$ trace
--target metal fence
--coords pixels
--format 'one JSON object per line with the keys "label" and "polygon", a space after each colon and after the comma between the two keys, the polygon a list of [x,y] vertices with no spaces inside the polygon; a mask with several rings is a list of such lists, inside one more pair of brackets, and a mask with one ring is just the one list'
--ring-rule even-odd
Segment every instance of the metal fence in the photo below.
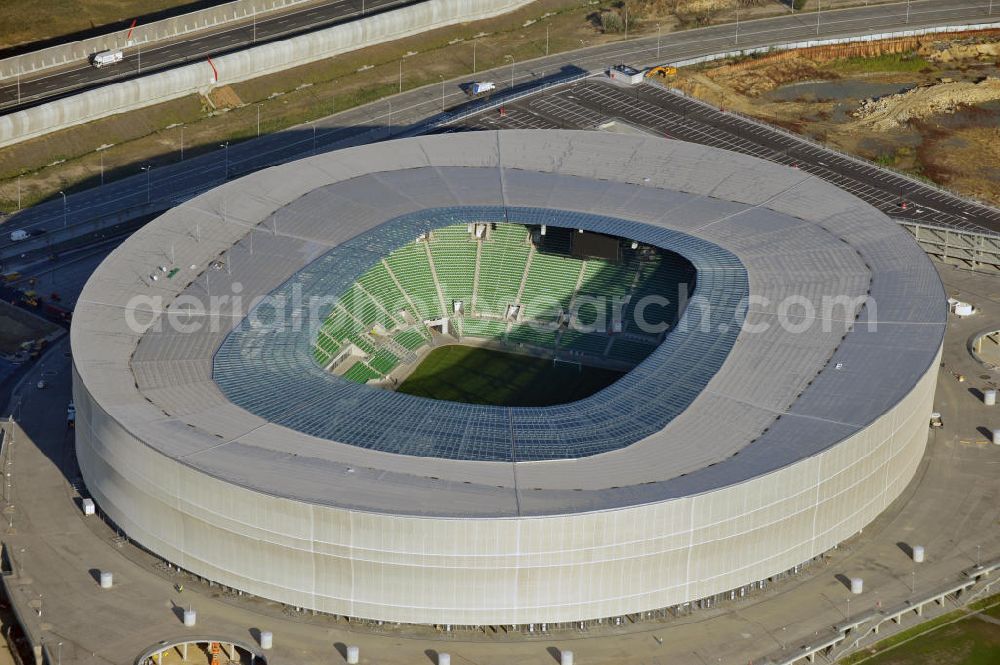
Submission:
{"label": "metal fence", "polygon": [[908,231],[927,254],[938,261],[970,270],[979,271],[991,274],[1000,272],[1000,234],[988,232],[977,232],[901,220],[900,225]]}

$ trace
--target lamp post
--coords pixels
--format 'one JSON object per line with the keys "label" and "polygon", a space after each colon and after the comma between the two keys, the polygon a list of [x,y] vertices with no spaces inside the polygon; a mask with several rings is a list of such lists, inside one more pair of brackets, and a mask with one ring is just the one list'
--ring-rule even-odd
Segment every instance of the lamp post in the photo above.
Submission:
{"label": "lamp post", "polygon": [[818,0],[817,7],[816,34],[819,35],[820,33],[820,28],[821,6],[821,0]]}
{"label": "lamp post", "polygon": [[508,54],[504,56],[505,61],[509,58],[511,65],[511,72],[510,85],[510,89],[513,89],[514,85],[514,71],[515,61],[514,56]]}
{"label": "lamp post", "polygon": [[657,24],[657,59],[659,60],[661,52],[661,28],[660,24]]}
{"label": "lamp post", "polygon": [[68,227],[67,206],[67,199],[65,194],[61,189],[58,193],[62,196],[63,202],[63,209],[64,225],[64,229]]}
{"label": "lamp post", "polygon": [[445,86],[443,78],[443,75],[438,75],[441,82],[441,110],[444,111],[445,109]]}
{"label": "lamp post", "polygon": [[256,104],[256,134],[259,139],[260,133],[260,114],[261,104]]}
{"label": "lamp post", "polygon": [[548,56],[549,54],[549,43],[550,27],[547,23],[546,26],[546,36],[545,51],[545,55]]}
{"label": "lamp post", "polygon": [[403,89],[403,59],[401,58],[399,62],[399,93],[401,93]]}
{"label": "lamp post", "polygon": [[17,206],[19,211],[21,208],[21,174],[18,174],[17,179]]}
{"label": "lamp post", "polygon": [[391,100],[387,100],[388,104],[388,110],[387,131],[387,135],[391,137],[392,129],[392,105]]}
{"label": "lamp post", "polygon": [[180,131],[180,158],[182,162],[184,159],[184,132],[185,126],[181,124]]}

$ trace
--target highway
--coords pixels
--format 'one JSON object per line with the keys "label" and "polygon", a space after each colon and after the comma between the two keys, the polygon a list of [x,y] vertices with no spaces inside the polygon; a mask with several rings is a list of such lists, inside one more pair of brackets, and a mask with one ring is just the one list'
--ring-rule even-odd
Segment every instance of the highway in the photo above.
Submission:
{"label": "highway", "polygon": [[[468,99],[458,86],[471,77],[447,82],[443,96],[439,84],[416,89],[304,125],[237,144],[183,162],[157,163],[148,175],[136,171],[136,175],[67,196],[65,208],[60,196],[10,217],[3,229],[25,228],[50,230],[40,238],[13,244],[6,233],[0,238],[0,258],[8,271],[17,269],[20,261],[33,262],[50,252],[48,245],[56,241],[61,233],[84,235],[104,226],[102,220],[116,215],[147,214],[179,204],[194,195],[247,172],[317,152],[419,131],[444,108],[455,110]],[[714,53],[733,47],[733,26],[717,26],[668,35],[657,44],[656,36],[599,46],[513,65],[513,92],[533,92],[542,81],[575,72],[599,72],[609,64],[624,61],[640,67]],[[821,29],[822,38],[932,26],[990,22],[999,18],[987,16],[987,0],[925,0],[911,3],[908,24],[905,3],[826,13]],[[796,15],[742,23],[740,31],[740,47],[748,47],[782,43],[815,37],[816,25],[803,15]],[[964,228],[980,227],[1000,232],[995,209],[962,201],[963,210],[954,212]],[[823,169],[840,157],[834,153],[802,151],[794,156],[802,168]],[[512,70],[509,66],[476,75],[496,81],[508,89]],[[737,123],[737,116],[727,115],[718,122]],[[672,135],[690,140],[696,137],[675,131]],[[928,201],[928,209],[942,207]],[[688,114],[692,122],[701,116]]]}
{"label": "highway", "polygon": [[230,22],[175,39],[152,42],[147,48],[140,44],[125,49],[122,63],[98,69],[84,62],[78,62],[67,68],[45,70],[32,77],[21,77],[20,81],[7,79],[0,88],[0,111],[6,113],[38,105],[47,101],[113,82],[126,80],[242,49],[254,44],[261,44],[312,31],[397,7],[416,3],[423,0],[327,0],[319,4],[311,3],[295,10],[277,12],[255,21]]}

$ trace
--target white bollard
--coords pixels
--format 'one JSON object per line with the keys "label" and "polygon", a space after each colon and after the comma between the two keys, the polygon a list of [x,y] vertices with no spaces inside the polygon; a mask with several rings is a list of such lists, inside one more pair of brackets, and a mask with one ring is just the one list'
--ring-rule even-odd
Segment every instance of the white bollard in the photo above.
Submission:
{"label": "white bollard", "polygon": [[983,400],[984,404],[988,406],[992,406],[996,405],[997,391],[994,389],[988,389],[983,392]]}
{"label": "white bollard", "polygon": [[112,588],[113,584],[113,576],[112,572],[108,571],[101,571],[99,579],[100,581],[100,587],[103,589],[108,589]]}
{"label": "white bollard", "polygon": [[924,561],[925,553],[924,547],[921,545],[914,545],[912,548],[912,555],[913,561],[917,563],[921,563]]}
{"label": "white bollard", "polygon": [[861,594],[863,591],[863,578],[851,578],[850,583],[850,589],[852,594]]}
{"label": "white bollard", "polygon": [[439,653],[437,657],[437,661],[438,665],[451,665],[451,659],[450,654],[446,653]]}
{"label": "white bollard", "polygon": [[560,665],[574,665],[574,655],[573,651],[569,650],[560,650]]}
{"label": "white bollard", "polygon": [[196,611],[193,609],[185,609],[183,612],[183,622],[184,626],[189,627],[195,626],[196,622]]}
{"label": "white bollard", "polygon": [[1000,429],[992,429],[992,442],[995,444],[1000,445]]}
{"label": "white bollard", "polygon": [[359,662],[359,646],[346,646],[346,662],[350,665],[357,665]]}
{"label": "white bollard", "polygon": [[267,650],[272,648],[273,640],[273,636],[271,631],[260,631],[260,645],[262,649]]}

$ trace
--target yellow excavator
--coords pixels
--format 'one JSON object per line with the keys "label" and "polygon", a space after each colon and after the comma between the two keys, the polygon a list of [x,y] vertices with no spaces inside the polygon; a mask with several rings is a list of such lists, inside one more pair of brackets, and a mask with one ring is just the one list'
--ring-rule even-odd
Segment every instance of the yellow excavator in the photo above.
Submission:
{"label": "yellow excavator", "polygon": [[657,77],[665,80],[676,75],[677,71],[676,67],[666,66],[655,66],[646,72],[646,77],[651,77],[649,78]]}

